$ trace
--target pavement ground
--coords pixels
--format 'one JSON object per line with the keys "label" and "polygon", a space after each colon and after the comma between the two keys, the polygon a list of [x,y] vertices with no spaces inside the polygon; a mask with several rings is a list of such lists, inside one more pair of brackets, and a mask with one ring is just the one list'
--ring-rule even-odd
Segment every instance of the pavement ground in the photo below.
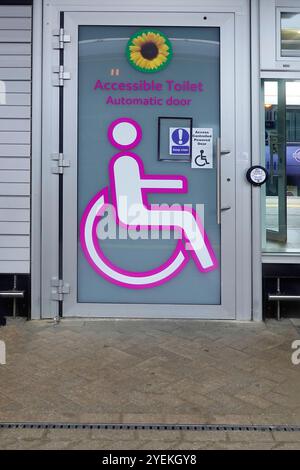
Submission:
{"label": "pavement ground", "polygon": [[[292,363],[292,342],[300,338],[300,326],[288,319],[280,321],[270,320],[265,323],[251,323],[187,320],[64,320],[57,324],[50,321],[27,321],[20,319],[9,319],[7,327],[0,328],[0,339],[6,343],[6,365],[0,365],[0,422],[134,423],[203,424],[239,424],[300,425],[300,366]],[[300,432],[208,431],[191,431],[52,429],[0,429],[0,449],[249,449],[300,449]]]}

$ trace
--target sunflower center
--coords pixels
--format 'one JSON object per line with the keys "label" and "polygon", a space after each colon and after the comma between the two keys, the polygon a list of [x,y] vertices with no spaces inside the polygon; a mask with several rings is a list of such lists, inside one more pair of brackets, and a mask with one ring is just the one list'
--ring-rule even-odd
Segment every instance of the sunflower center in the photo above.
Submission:
{"label": "sunflower center", "polygon": [[141,55],[142,55],[144,59],[152,60],[157,57],[159,51],[158,48],[154,42],[145,42],[141,47]]}

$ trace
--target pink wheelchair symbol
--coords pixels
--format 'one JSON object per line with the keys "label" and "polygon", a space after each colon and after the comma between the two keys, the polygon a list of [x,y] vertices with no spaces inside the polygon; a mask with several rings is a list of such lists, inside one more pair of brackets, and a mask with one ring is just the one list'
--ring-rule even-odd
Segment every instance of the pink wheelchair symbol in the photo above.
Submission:
{"label": "pink wheelchair symbol", "polygon": [[[109,173],[111,196],[117,224],[129,230],[139,227],[143,229],[168,230],[172,229],[180,232],[180,238],[171,257],[157,268],[143,272],[126,271],[115,265],[104,255],[97,237],[97,226],[109,204],[108,187],[103,188],[88,204],[82,216],[80,227],[80,242],[86,258],[93,269],[101,276],[111,282],[124,287],[135,289],[151,288],[162,284],[179,274],[189,260],[191,256],[198,270],[205,273],[217,269],[217,261],[198,214],[194,211],[179,205],[163,208],[158,205],[149,205],[147,199],[148,193],[186,193],[188,188],[186,177],[174,175],[145,175],[142,158],[130,151],[134,147],[142,140],[142,130],[137,122],[128,118],[121,118],[112,122],[108,130],[108,138],[111,144],[122,151],[111,158],[109,165]],[[130,206],[138,209],[133,225],[128,214]]]}

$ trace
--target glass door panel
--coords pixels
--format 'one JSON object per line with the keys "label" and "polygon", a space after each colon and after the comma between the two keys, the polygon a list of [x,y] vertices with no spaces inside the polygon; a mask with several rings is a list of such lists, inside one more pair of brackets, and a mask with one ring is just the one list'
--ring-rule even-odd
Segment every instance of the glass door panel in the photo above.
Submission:
{"label": "glass door panel", "polygon": [[263,247],[264,252],[287,252],[296,253],[300,251],[300,215],[299,211],[300,205],[299,201],[300,193],[300,80],[268,80],[264,81],[265,143],[265,164],[269,174],[267,182],[264,205],[265,209],[265,243]]}
{"label": "glass door panel", "polygon": [[[184,193],[152,193],[147,195],[148,203],[157,204],[189,206],[198,212],[216,258],[220,259],[220,226],[217,222],[216,211],[217,178],[216,159],[216,142],[220,134],[220,37],[219,28],[171,27],[155,27],[101,26],[79,26],[78,137],[78,220],[80,220],[87,205],[97,192],[111,184],[108,171],[111,159],[121,151],[106,137],[111,122],[124,117],[132,119],[141,127],[142,137],[138,145],[131,149],[142,160],[145,173],[149,175],[169,175],[185,177],[188,183],[188,190]],[[154,303],[161,304],[220,304],[220,269],[216,268],[208,272],[200,272],[196,263],[188,262],[183,272],[168,281],[152,288],[137,289],[115,284],[90,266],[80,243],[78,243],[78,302]],[[119,229],[112,214],[104,214],[98,229],[98,247],[111,262],[125,272],[149,272],[172,257],[178,243],[176,231],[140,229]],[[211,129],[213,161],[210,169],[191,168],[191,157],[182,152],[180,161],[174,152],[169,152],[170,129],[187,129],[190,123],[196,129]],[[147,34],[145,44],[151,45],[151,38],[168,38],[172,46],[172,59],[164,69],[156,73],[144,73],[132,66],[125,52],[128,41],[133,38],[133,44],[143,41]],[[184,145],[178,145],[178,151],[184,151]],[[159,159],[158,150],[159,143],[162,153]]]}
{"label": "glass door panel", "polygon": [[[74,288],[64,302],[64,316],[151,316],[225,318],[235,318],[234,298],[235,246],[234,219],[234,134],[233,105],[234,101],[232,49],[233,45],[233,15],[210,15],[205,22],[190,15],[162,14],[158,25],[153,21],[146,24],[147,15],[135,14],[135,23],[125,12],[119,25],[113,25],[113,14],[98,15],[69,13],[65,15],[65,27],[76,39],[65,52],[66,67],[76,79],[65,85],[63,102],[73,110],[64,122],[64,144],[75,160],[64,180],[64,212],[69,216],[64,232],[64,271]],[[227,151],[222,154],[220,139]]]}
{"label": "glass door panel", "polygon": [[266,184],[266,216],[267,240],[275,240],[279,242],[285,243],[287,236],[287,220],[286,197],[286,113],[285,84],[284,79],[272,82],[265,82],[264,86],[265,106],[265,114],[266,130],[265,134],[266,146],[266,167],[269,173],[269,178]]}

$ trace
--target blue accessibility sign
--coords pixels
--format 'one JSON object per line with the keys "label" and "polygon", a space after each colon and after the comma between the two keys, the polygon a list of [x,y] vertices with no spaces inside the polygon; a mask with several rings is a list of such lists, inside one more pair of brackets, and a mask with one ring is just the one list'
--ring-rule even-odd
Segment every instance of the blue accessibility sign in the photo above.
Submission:
{"label": "blue accessibility sign", "polygon": [[170,155],[189,155],[190,153],[190,129],[188,128],[170,128],[170,133],[169,140],[170,138],[169,151]]}

